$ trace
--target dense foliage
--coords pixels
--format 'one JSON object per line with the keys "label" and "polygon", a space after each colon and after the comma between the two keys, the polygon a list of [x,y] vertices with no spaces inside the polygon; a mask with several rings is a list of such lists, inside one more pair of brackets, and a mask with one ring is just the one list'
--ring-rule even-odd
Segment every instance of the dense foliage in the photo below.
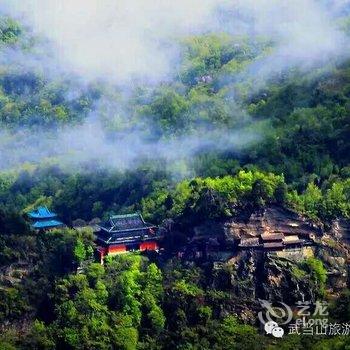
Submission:
{"label": "dense foliage", "polygon": [[[263,210],[267,205],[276,204],[296,210],[313,220],[329,224],[336,218],[350,218],[350,62],[330,62],[328,67],[318,67],[306,74],[292,69],[263,83],[246,75],[246,69],[254,61],[268,56],[274,44],[265,39],[234,38],[219,34],[190,37],[183,42],[183,54],[174,79],[155,87],[137,86],[126,98],[118,87],[96,83],[82,87],[77,81],[61,76],[47,77],[41,69],[32,70],[16,65],[2,63],[0,68],[0,125],[9,132],[6,137],[19,137],[14,131],[24,126],[33,131],[44,128],[54,133],[64,126],[77,125],[98,108],[106,133],[130,132],[139,127],[148,140],[169,140],[188,135],[202,136],[212,132],[241,130],[243,139],[248,134],[256,135],[256,140],[238,152],[235,148],[202,150],[170,168],[165,160],[142,161],[124,171],[95,163],[68,170],[53,158],[40,163],[24,163],[0,172],[0,349],[304,349],[344,349],[349,346],[349,340],[339,337],[328,339],[289,336],[277,342],[261,335],[255,327],[244,322],[224,309],[233,302],[240,303],[224,288],[214,287],[205,267],[182,262],[171,256],[166,259],[134,254],[107,259],[105,266],[95,263],[92,231],[66,229],[37,234],[29,228],[24,213],[40,205],[50,206],[68,226],[78,218],[88,221],[96,217],[105,219],[112,213],[142,212],[146,219],[159,225],[167,219],[173,220],[186,236],[193,225],[207,219],[218,220]],[[0,18],[0,51],[35,52],[35,39],[19,23],[7,18]],[[325,293],[326,271],[321,261],[310,257],[294,273],[300,277],[308,274],[320,295]],[[331,307],[334,320],[349,321],[349,293],[345,292]],[[114,111],[116,104],[124,107]]]}

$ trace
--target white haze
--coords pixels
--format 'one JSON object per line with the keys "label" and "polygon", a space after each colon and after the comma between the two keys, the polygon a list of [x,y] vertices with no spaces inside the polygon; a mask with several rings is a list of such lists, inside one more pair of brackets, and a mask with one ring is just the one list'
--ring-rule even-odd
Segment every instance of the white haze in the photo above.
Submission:
{"label": "white haze", "polygon": [[[245,147],[258,140],[259,135],[245,130],[243,137],[241,130],[229,132],[222,130],[215,130],[205,137],[201,138],[190,135],[167,141],[145,142],[142,132],[134,132],[117,134],[113,139],[106,138],[104,130],[98,122],[89,121],[75,129],[67,127],[60,131],[59,140],[51,133],[40,131],[35,134],[28,130],[22,129],[18,131],[15,140],[7,133],[2,133],[0,141],[0,148],[8,150],[1,156],[0,171],[18,164],[29,163],[35,163],[39,160],[48,164],[59,163],[66,172],[72,170],[84,171],[84,169],[91,169],[91,163],[97,168],[101,167],[122,170],[136,168],[140,161],[164,160],[168,171],[173,172],[179,164],[185,165],[193,155],[204,150],[224,150],[231,149],[238,153]],[[176,176],[192,175],[182,166],[181,174],[176,172]],[[56,156],[52,162],[52,155]]]}
{"label": "white haze", "polygon": [[194,33],[217,31],[270,37],[277,42],[277,49],[274,54],[278,61],[274,69],[280,69],[284,65],[298,64],[309,65],[315,61],[345,54],[349,48],[347,41],[342,32],[335,26],[334,11],[345,6],[350,1],[338,0],[328,1],[310,0],[119,0],[5,0],[0,7],[32,26],[34,31],[48,38],[53,42],[57,59],[67,70],[71,70],[87,78],[104,78],[118,83],[129,79],[143,77],[152,80],[166,79],[172,72],[173,64],[179,53],[175,44],[178,39]]}
{"label": "white haze", "polygon": [[89,78],[101,78],[111,79],[118,82],[133,78],[145,77],[152,80],[166,77],[171,71],[171,62],[176,57],[176,53],[173,40],[189,33],[206,30],[213,20],[214,9],[220,1],[216,0],[179,0],[175,1],[153,0],[31,0],[9,0],[5,8],[17,17],[21,18],[32,26],[36,32],[48,37],[55,45],[58,58],[63,65],[77,73]]}
{"label": "white haze", "polygon": [[[254,62],[245,73],[266,79],[284,69],[292,67],[308,70],[316,64],[326,63],[330,60],[347,58],[349,50],[349,43],[345,35],[336,25],[336,18],[350,2],[342,0],[179,0],[5,0],[0,5],[0,11],[10,14],[33,28],[34,33],[48,38],[51,43],[51,59],[44,54],[35,55],[35,60],[10,51],[0,56],[1,62],[22,61],[27,70],[28,63],[41,65],[48,74],[72,73],[84,81],[103,80],[129,88],[138,80],[151,84],[171,80],[180,55],[178,43],[188,35],[222,31],[232,35],[241,34],[271,38],[276,44],[276,48],[268,57]],[[147,143],[139,133],[122,136],[122,140],[112,141],[106,139],[96,112],[83,125],[63,129],[55,135],[50,134],[49,138],[41,133],[33,134],[26,130],[19,130],[14,143],[8,142],[4,133],[0,145],[0,157],[2,168],[26,161],[43,160],[48,157],[68,155],[72,163],[99,158],[106,161],[107,166],[130,167],[139,154],[152,159],[163,157],[171,162],[184,156],[188,158],[201,148],[210,146],[214,149],[223,150],[241,149],[259,136],[246,134],[239,130],[233,133],[214,130],[205,137],[200,138],[189,135],[176,141]],[[19,150],[11,153],[8,148]]]}

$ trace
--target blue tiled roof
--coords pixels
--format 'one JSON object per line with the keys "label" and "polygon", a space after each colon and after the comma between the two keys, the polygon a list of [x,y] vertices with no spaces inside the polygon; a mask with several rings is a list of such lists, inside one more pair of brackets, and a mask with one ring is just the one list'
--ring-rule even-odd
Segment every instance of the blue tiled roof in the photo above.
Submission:
{"label": "blue tiled roof", "polygon": [[43,221],[39,221],[35,222],[32,226],[33,228],[38,229],[50,228],[55,227],[61,226],[64,224],[60,221],[56,220],[47,220]]}
{"label": "blue tiled roof", "polygon": [[33,219],[38,219],[53,218],[57,216],[55,213],[50,212],[50,211],[47,207],[43,206],[42,206],[40,207],[39,207],[35,210],[32,211],[28,213],[28,216]]}

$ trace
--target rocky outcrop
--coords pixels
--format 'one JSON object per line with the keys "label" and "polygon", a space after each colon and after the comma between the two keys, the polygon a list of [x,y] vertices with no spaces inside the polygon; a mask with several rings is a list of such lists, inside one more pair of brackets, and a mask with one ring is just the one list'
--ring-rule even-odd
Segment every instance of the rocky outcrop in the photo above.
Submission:
{"label": "rocky outcrop", "polygon": [[332,222],[331,228],[329,233],[336,239],[344,242],[349,245],[350,245],[350,220],[341,219],[337,219]]}
{"label": "rocky outcrop", "polygon": [[[288,301],[292,304],[305,298],[305,300],[314,300],[316,295],[309,277],[299,269],[299,261],[279,257],[275,254],[268,254],[256,251],[244,251],[231,258],[226,264],[219,267],[214,275],[218,277],[213,283],[224,283],[231,292],[238,297],[243,299],[262,299],[276,301],[284,300]],[[226,280],[223,279],[226,274]]]}
{"label": "rocky outcrop", "polygon": [[[236,300],[240,300],[240,309],[246,309],[246,315],[251,306],[260,299],[276,302],[283,301],[289,305],[295,305],[301,301],[308,301],[315,302],[321,295],[323,290],[329,295],[338,295],[348,284],[348,274],[347,252],[343,248],[327,241],[319,245],[304,247],[298,250],[282,251],[273,253],[254,250],[239,251],[227,261],[218,265],[214,265],[213,272],[213,285],[218,289],[226,289]],[[327,272],[327,280],[324,285],[320,285],[309,271],[307,261],[310,257],[320,259]]]}
{"label": "rocky outcrop", "polygon": [[20,262],[10,264],[10,265],[2,267],[0,270],[0,289],[4,287],[10,287],[20,283],[24,277],[25,277],[33,270],[33,266],[26,262],[24,262],[20,261]]}
{"label": "rocky outcrop", "polygon": [[313,245],[316,239],[320,239],[323,234],[323,228],[308,220],[304,217],[290,210],[280,206],[275,205],[271,205],[263,211],[251,214],[248,218],[243,219],[239,218],[233,218],[222,221],[207,221],[200,225],[193,228],[193,235],[190,243],[201,242],[205,245],[213,239],[220,244],[222,248],[229,248],[235,252],[240,249],[262,249],[268,251],[272,251],[298,248],[309,245]]}
{"label": "rocky outcrop", "polygon": [[[241,251],[225,263],[215,266],[211,274],[213,277],[213,287],[219,290],[225,290],[230,296],[229,300],[226,304],[222,306],[225,310],[235,314],[244,321],[254,324],[257,320],[257,314],[260,309],[260,305],[259,300],[267,300],[273,303],[277,303],[281,301],[291,306],[295,305],[300,301],[315,301],[319,292],[318,287],[307,273],[300,268],[299,256],[296,260],[281,257],[261,251],[253,251]],[[309,253],[305,252],[305,256]],[[313,249],[309,247],[307,249]]]}
{"label": "rocky outcrop", "polygon": [[[209,259],[214,262],[211,276],[213,276],[213,286],[218,289],[225,289],[231,296],[231,300],[239,300],[239,309],[236,302],[232,304],[232,312],[248,316],[253,304],[259,299],[268,300],[274,302],[283,301],[288,304],[293,305],[301,301],[309,301],[314,302],[324,291],[328,294],[336,295],[348,285],[350,254],[350,221],[342,220],[335,221],[330,230],[325,231],[323,226],[312,222],[292,211],[278,206],[270,206],[260,213],[255,213],[245,220],[234,218],[219,222],[206,222],[194,228],[194,235],[189,245],[201,243],[206,248],[201,258],[205,263]],[[308,258],[315,258],[321,260],[327,272],[327,282],[320,287],[308,269]],[[269,237],[275,239],[281,236],[284,243],[283,249],[273,251],[265,249],[264,241]],[[301,241],[312,243],[290,246],[285,242],[296,237]],[[217,259],[221,252],[230,253],[226,259]],[[241,243],[247,241],[255,243],[255,245],[249,245],[243,248]],[[214,239],[217,243],[212,250],[210,243]]]}
{"label": "rocky outcrop", "polygon": [[252,214],[248,220],[249,221],[242,221],[235,219],[230,220],[224,223],[223,227],[226,240],[229,241],[256,237],[262,234],[266,234],[273,235],[277,234],[305,236],[312,234],[316,236],[322,234],[322,228],[304,218],[300,215],[288,209],[278,206],[270,206],[263,211],[262,213]]}

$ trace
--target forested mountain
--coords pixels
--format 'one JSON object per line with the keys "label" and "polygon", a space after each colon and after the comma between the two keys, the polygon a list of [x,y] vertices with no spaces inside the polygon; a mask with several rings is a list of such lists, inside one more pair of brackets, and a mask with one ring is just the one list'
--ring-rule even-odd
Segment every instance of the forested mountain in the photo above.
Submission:
{"label": "forested mountain", "polygon": [[[243,267],[235,269],[233,261],[217,271],[213,260],[180,259],[179,255],[194,237],[199,227],[249,219],[271,207],[290,210],[321,232],[314,255],[295,264],[284,260],[273,265],[288,281],[274,301],[288,300],[288,289],[294,282],[309,291],[312,298],[330,301],[330,318],[332,322],[350,322],[350,300],[348,276],[349,242],[332,234],[336,223],[350,221],[350,58],[345,56],[317,61],[309,68],[294,64],[268,74],[258,67],[272,59],[276,44],[270,37],[241,35],[234,36],[220,32],[191,35],[177,42],[181,53],[169,78],[153,84],[135,79],[131,87],[104,80],[83,81],[79,76],[62,71],[53,64],[49,44],[22,22],[3,15],[0,20],[0,349],[346,349],[350,346],[349,337],[340,335],[332,337],[287,335],[280,340],[262,335],[254,318],[258,298],[264,282]],[[166,231],[163,254],[126,254],[107,259],[103,267],[96,259],[94,238],[91,229],[73,230],[75,220],[108,219],[109,215],[141,212],[144,218]],[[26,213],[43,204],[56,212],[69,228],[37,233],[30,227]],[[342,260],[346,282],[340,287],[334,281],[331,260]],[[344,8],[338,8],[337,26],[347,33],[350,21]],[[253,255],[242,262],[247,266],[261,260]]]}

